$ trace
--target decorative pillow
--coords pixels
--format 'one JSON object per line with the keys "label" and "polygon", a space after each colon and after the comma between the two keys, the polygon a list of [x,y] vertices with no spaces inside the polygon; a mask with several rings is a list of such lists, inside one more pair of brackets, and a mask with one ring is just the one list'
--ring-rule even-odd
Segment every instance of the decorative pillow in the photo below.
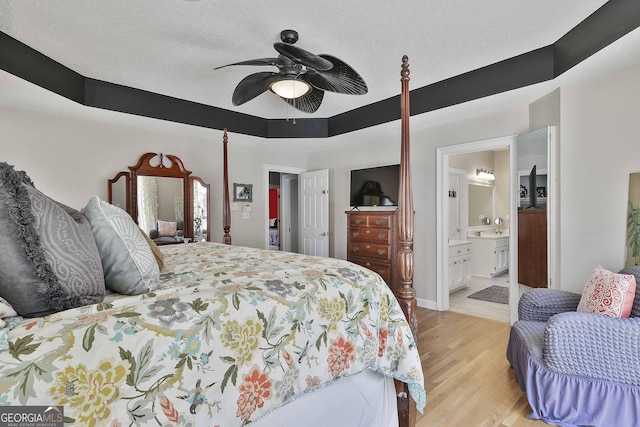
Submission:
{"label": "decorative pillow", "polygon": [[158,220],[158,237],[175,237],[177,232],[177,221],[166,221]]}
{"label": "decorative pillow", "polygon": [[26,317],[38,317],[79,306],[101,302],[105,292],[103,272],[99,256],[89,223],[80,212],[56,202],[34,188],[25,173],[16,171],[7,163],[0,163],[0,264],[0,295],[7,300],[19,315]]}
{"label": "decorative pillow", "polygon": [[10,305],[7,301],[0,297],[0,352],[9,350],[8,334],[10,330],[22,320],[22,317],[18,316],[14,309]]}
{"label": "decorative pillow", "polygon": [[104,270],[106,286],[115,291],[122,294],[133,295],[140,294],[156,289],[159,281],[159,268],[152,251],[136,224],[127,212],[118,207],[101,200],[97,196],[93,196],[82,211],[90,223]]}
{"label": "decorative pillow", "polygon": [[5,320],[17,316],[17,314],[11,305],[4,299],[0,297],[0,329],[5,327],[6,323]]}
{"label": "decorative pillow", "polygon": [[83,212],[89,221],[95,238],[104,271],[105,284],[112,290],[125,295],[136,295],[157,289],[160,277],[160,270],[151,250],[137,225],[128,213],[118,207],[99,199],[98,196],[93,196],[84,208]]}
{"label": "decorative pillow", "polygon": [[159,249],[155,242],[145,233],[141,230],[140,231],[141,235],[144,237],[153,253],[155,259],[157,263],[160,270],[163,268],[164,264],[164,258],[162,253]]}
{"label": "decorative pillow", "polygon": [[635,296],[636,282],[634,275],[621,274],[617,274],[604,269],[598,265],[591,274],[584,288],[577,310],[578,312],[582,312],[600,314],[611,317],[629,317]]}

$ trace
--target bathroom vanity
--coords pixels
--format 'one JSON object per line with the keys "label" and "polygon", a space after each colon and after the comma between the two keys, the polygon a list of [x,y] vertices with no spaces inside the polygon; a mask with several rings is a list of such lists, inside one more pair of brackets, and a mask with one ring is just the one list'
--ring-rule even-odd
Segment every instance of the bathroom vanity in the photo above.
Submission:
{"label": "bathroom vanity", "polygon": [[472,272],[472,255],[472,242],[468,240],[450,240],[449,242],[448,285],[449,293],[463,287],[464,287],[471,278]]}
{"label": "bathroom vanity", "polygon": [[509,267],[509,238],[508,234],[487,233],[483,232],[480,236],[469,236],[468,238],[471,242],[473,258],[472,256],[471,271],[472,275],[487,277],[493,277],[507,271]]}

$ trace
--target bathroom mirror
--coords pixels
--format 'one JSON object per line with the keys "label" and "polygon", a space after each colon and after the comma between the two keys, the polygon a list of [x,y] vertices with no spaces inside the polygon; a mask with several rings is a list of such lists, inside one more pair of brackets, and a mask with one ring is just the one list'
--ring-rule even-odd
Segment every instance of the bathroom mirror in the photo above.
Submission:
{"label": "bathroom mirror", "polygon": [[468,182],[468,225],[471,230],[474,227],[485,227],[491,224],[492,220],[495,216],[495,185],[493,184],[477,182]]}

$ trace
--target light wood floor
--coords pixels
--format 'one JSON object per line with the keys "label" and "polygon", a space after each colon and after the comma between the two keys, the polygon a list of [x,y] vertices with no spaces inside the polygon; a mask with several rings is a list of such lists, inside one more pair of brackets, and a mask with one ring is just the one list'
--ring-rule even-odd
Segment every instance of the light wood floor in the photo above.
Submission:
{"label": "light wood floor", "polygon": [[449,310],[453,311],[505,322],[509,322],[509,306],[505,304],[501,304],[466,298],[470,295],[492,285],[509,286],[509,277],[508,272],[492,278],[473,276],[464,288],[450,293],[449,298]]}
{"label": "light wood floor", "polygon": [[424,414],[418,413],[416,427],[454,426],[469,427],[483,426],[549,427],[541,421],[528,420],[526,416],[530,411],[526,396],[516,383],[513,371],[505,357],[510,324],[449,311],[443,312],[418,308],[419,330],[418,339],[427,392],[427,403]]}

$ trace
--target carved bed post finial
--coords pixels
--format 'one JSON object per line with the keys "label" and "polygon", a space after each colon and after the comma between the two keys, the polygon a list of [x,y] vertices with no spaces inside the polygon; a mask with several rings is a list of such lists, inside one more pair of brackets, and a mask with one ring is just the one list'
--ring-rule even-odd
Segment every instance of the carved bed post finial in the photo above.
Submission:
{"label": "carved bed post finial", "polygon": [[224,189],[223,202],[223,225],[224,235],[223,240],[224,244],[231,244],[230,228],[231,224],[230,203],[228,177],[228,140],[227,129],[224,127],[223,142],[223,185]]}

